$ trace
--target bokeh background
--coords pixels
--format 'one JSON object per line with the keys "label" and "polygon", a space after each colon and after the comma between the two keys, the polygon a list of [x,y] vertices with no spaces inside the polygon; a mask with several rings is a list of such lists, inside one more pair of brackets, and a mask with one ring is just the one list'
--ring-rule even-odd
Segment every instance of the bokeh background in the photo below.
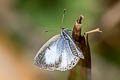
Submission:
{"label": "bokeh background", "polygon": [[33,64],[33,59],[40,47],[51,37],[55,35],[60,33],[60,27],[63,10],[65,7],[67,9],[67,13],[66,13],[63,26],[66,28],[68,28],[72,29],[75,22],[78,17],[82,14],[85,18],[83,22],[82,29],[82,34],[86,31],[94,29],[98,27],[104,32],[102,33],[94,33],[89,35],[89,40],[92,56],[92,80],[120,80],[120,1],[118,0],[0,0],[0,80],[66,80],[68,77],[68,71],[64,72],[54,71],[56,72],[49,72],[41,70],[35,66]]}

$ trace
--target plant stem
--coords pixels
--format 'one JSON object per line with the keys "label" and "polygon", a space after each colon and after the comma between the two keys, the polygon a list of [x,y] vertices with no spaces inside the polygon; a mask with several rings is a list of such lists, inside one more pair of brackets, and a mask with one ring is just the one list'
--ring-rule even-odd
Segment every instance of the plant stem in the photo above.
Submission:
{"label": "plant stem", "polygon": [[[80,67],[80,75],[79,73],[80,77],[81,75],[80,80],[91,80],[91,56],[88,40],[88,34],[85,35],[87,36],[82,36],[81,33],[81,28],[83,17],[84,16],[80,16],[77,20],[74,26],[72,34],[73,39],[76,44],[81,50],[85,58],[86,59],[80,59],[79,63],[78,64]],[[75,80],[76,76],[75,77],[76,70],[74,69],[70,71],[69,80]]]}

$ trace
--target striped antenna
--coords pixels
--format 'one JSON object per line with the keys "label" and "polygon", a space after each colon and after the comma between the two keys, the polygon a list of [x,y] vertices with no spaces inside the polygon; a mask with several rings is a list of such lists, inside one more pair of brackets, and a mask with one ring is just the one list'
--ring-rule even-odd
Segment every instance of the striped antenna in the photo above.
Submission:
{"label": "striped antenna", "polygon": [[62,28],[63,25],[64,17],[66,10],[65,8],[64,11],[61,22],[60,28],[62,29],[63,27]]}

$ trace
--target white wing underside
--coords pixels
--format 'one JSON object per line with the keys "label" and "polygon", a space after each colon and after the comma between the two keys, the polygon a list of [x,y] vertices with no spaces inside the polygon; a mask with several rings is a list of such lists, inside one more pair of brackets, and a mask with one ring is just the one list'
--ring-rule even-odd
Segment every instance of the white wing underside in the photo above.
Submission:
{"label": "white wing underside", "polygon": [[76,54],[76,50],[72,50],[71,46],[70,48],[71,44],[71,43],[69,39],[64,39],[61,35],[57,35],[51,38],[51,39],[47,41],[48,42],[44,44],[38,52],[34,59],[34,64],[43,69],[45,69],[51,71],[58,70],[63,71],[71,69],[76,65],[80,58],[79,57],[74,55],[75,52]]}

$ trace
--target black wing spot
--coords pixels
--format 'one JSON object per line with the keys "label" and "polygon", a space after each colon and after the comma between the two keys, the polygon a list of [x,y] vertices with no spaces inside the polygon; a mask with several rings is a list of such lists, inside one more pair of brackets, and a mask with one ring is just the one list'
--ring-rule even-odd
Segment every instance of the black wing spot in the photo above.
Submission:
{"label": "black wing spot", "polygon": [[75,65],[74,61],[73,64],[74,65]]}

